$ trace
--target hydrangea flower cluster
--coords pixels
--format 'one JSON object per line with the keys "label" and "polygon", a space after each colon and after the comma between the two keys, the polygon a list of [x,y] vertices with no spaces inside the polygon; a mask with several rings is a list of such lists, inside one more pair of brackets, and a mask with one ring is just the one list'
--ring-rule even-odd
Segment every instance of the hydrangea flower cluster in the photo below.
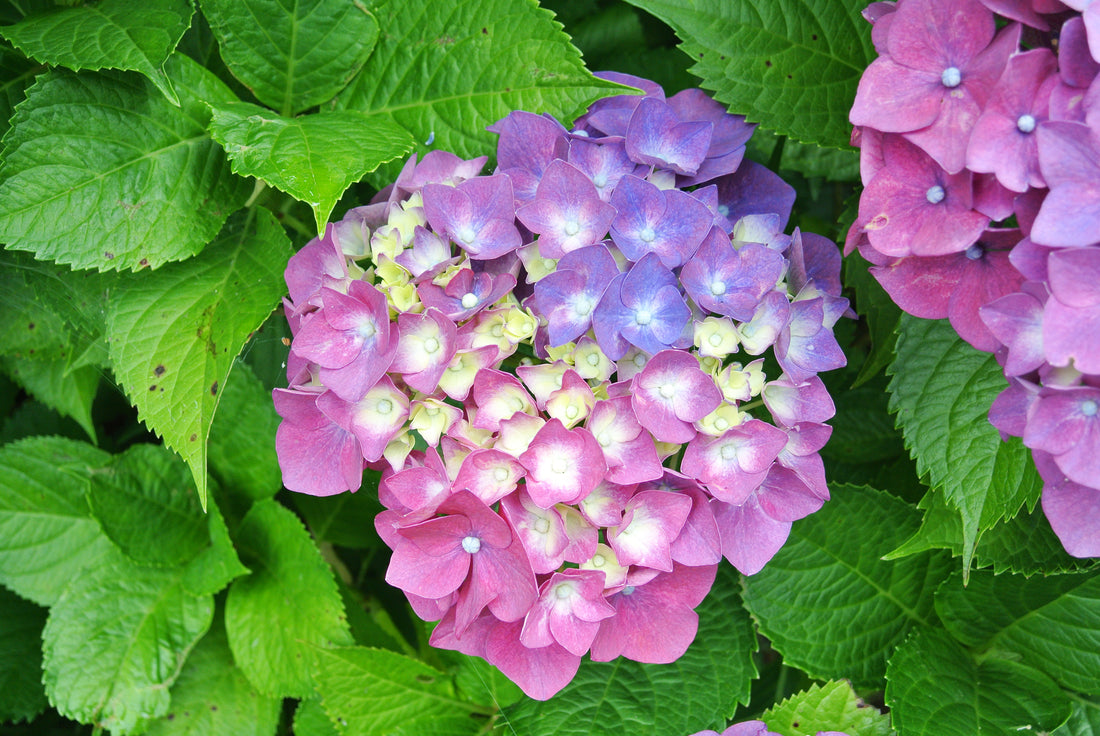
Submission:
{"label": "hydrangea flower cluster", "polygon": [[[418,616],[438,623],[430,643],[488,659],[534,698],[548,698],[571,680],[582,658],[668,663],[682,656],[698,630],[695,608],[707,595],[723,555],[745,575],[758,572],[786,540],[793,521],[817,510],[829,496],[819,451],[829,437],[834,405],[817,373],[845,364],[831,327],[848,308],[840,293],[838,247],[810,233],[783,234],[795,194],[776,174],[742,157],[753,128],[696,89],[669,96],[648,80],[608,74],[645,92],[597,101],[570,131],[552,117],[515,111],[492,127],[499,135],[496,172],[482,176],[485,157],[469,161],[439,150],[408,161],[394,184],[303,248],[288,264],[286,313],[294,334],[287,368],[290,387],[273,392],[281,418],[276,443],[286,488],[319,496],[356,490],[365,466],[382,469],[377,531],[393,551],[386,579],[405,593]],[[770,349],[783,373],[767,376],[763,356]]]}
{"label": "hydrangea flower cluster", "polygon": [[[720,734],[712,730],[707,730],[695,733],[690,736],[781,736],[776,733],[768,730],[764,721],[754,720],[731,725]],[[819,731],[814,736],[846,736],[848,735],[837,731]]]}
{"label": "hydrangea flower cluster", "polygon": [[1100,26],[1092,0],[901,0],[872,3],[865,11],[879,56],[865,71],[849,118],[855,126],[852,143],[861,147],[861,173],[865,188],[844,251],[857,248],[873,265],[871,271],[903,310],[921,318],[946,318],[974,348],[995,353],[1010,384],[993,405],[989,419],[1003,434],[1023,437],[1044,480],[1041,506],[1069,554],[1083,557],[1100,555],[1100,86]]}

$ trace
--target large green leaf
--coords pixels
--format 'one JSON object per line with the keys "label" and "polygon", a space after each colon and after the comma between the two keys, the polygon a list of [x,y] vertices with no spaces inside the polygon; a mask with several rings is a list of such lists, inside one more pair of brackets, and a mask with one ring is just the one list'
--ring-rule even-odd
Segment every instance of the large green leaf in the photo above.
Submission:
{"label": "large green leaf", "polygon": [[740,703],[747,702],[751,680],[757,675],[752,655],[756,648],[755,632],[737,594],[737,573],[722,561],[716,585],[699,608],[700,622],[697,638],[681,658],[670,664],[642,664],[624,659],[603,663],[584,661],[572,683],[545,703],[526,699],[504,712],[513,730],[526,736],[596,736],[608,733],[630,733],[635,736],[692,733],[701,729],[720,727]]}
{"label": "large green leaf", "polygon": [[691,70],[732,111],[797,140],[837,147],[847,147],[852,127],[846,121],[863,71],[875,55],[870,38],[870,26],[859,15],[865,3],[833,0],[627,0],[669,23],[682,41],[681,48],[695,63]]}
{"label": "large green leaf", "polygon": [[[1090,565],[1092,561],[1072,557],[1066,553],[1060,541],[1054,533],[1041,509],[1037,508],[1029,512],[1025,510],[1011,519],[1002,520],[983,532],[974,552],[974,566],[981,568],[991,567],[994,573],[1011,572],[1027,575],[1046,574],[1083,568]],[[886,559],[894,559],[931,549],[949,549],[955,557],[963,554],[963,521],[959,510],[948,503],[941,492],[929,491],[917,505],[925,513],[919,530],[895,550],[886,555]]]}
{"label": "large green leaf", "polygon": [[1007,384],[993,355],[980,353],[965,343],[945,320],[931,321],[903,315],[900,323],[895,359],[890,368],[891,410],[896,412],[907,444],[921,474],[929,474],[932,487],[945,493],[949,503],[960,511],[963,522],[963,567],[968,570],[981,533],[1002,519],[1013,518],[1025,504],[1033,509],[1043,486],[1027,450],[1017,438],[1002,443],[998,430],[988,423],[987,414],[992,401]]}
{"label": "large green leaf", "polygon": [[138,733],[153,719],[165,714],[169,706],[169,687],[176,679],[188,653],[210,625],[214,611],[212,596],[195,596],[186,591],[182,583],[184,567],[161,568],[138,565],[114,550],[102,562],[74,579],[51,610],[43,635],[44,683],[51,702],[62,715],[79,721],[100,723],[116,734]]}
{"label": "large green leaf", "polygon": [[128,557],[137,562],[156,565],[179,565],[192,559],[211,543],[208,522],[198,502],[190,472],[176,455],[159,445],[139,444],[112,458],[110,465],[95,474],[88,497],[93,512],[106,534]]}
{"label": "large green leaf", "polygon": [[201,0],[201,6],[219,43],[221,55],[227,66],[262,102],[284,115],[292,115],[329,100],[344,87],[362,66],[373,48],[379,33],[378,23],[362,3],[343,0]]}
{"label": "large green leaf", "polygon": [[0,250],[0,296],[12,317],[0,322],[0,352],[18,357],[64,362],[74,368],[84,364],[101,365],[106,363],[107,352],[103,334],[108,297],[119,278],[118,274],[103,274],[92,271],[76,271],[48,262],[37,261],[28,253]]}
{"label": "large green leaf", "polygon": [[330,569],[300,522],[291,511],[271,500],[255,502],[234,536],[244,562],[254,573],[233,583],[227,600],[225,619],[230,646],[238,665],[258,691],[271,696],[306,697],[312,692],[319,646],[352,644],[342,602]]}
{"label": "large green leaf", "polygon": [[425,733],[476,734],[481,724],[470,717],[477,709],[457,699],[451,682],[445,674],[419,661],[388,650],[358,647],[318,650],[316,681],[324,708],[343,736],[382,736],[390,734],[416,735]]}
{"label": "large green leaf", "polygon": [[815,685],[790,697],[766,711],[761,718],[767,725],[769,730],[784,736],[812,736],[820,731],[840,731],[849,736],[890,736],[892,732],[888,716],[873,708],[869,708],[860,700],[848,682],[829,682],[822,685]]}
{"label": "large green leaf", "polygon": [[1068,721],[1053,732],[1052,736],[1100,736],[1100,703],[1090,702],[1074,702],[1073,711]]}
{"label": "large green leaf", "polygon": [[280,470],[273,440],[280,422],[271,399],[271,392],[266,390],[248,365],[238,361],[233,368],[227,381],[210,430],[209,453],[209,464],[224,490],[252,499],[270,498],[282,487]]}
{"label": "large green leaf", "polygon": [[229,649],[224,627],[217,619],[214,624],[190,654],[183,669],[171,690],[171,705],[169,713],[150,727],[145,736],[274,736],[279,720],[281,701],[258,694],[235,665]]}
{"label": "large green leaf", "polygon": [[893,496],[866,487],[833,486],[832,497],[820,511],[794,524],[788,542],[758,574],[745,579],[745,603],[758,622],[761,631],[788,662],[818,679],[848,678],[858,687],[880,688],[888,657],[916,625],[934,625],[933,590],[947,574],[951,559],[943,553],[927,553],[891,563],[879,559],[915,530],[920,521],[913,508]]}
{"label": "large green leaf", "polygon": [[1026,578],[1019,575],[997,575],[983,571],[973,573],[964,588],[959,574],[944,582],[936,596],[936,609],[947,630],[962,643],[990,655],[1021,662],[1043,672],[1068,690],[1100,696],[1100,572],[1074,573]]}
{"label": "large green leaf", "polygon": [[385,31],[365,67],[336,101],[338,107],[385,115],[411,132],[418,141],[433,141],[418,147],[420,154],[435,147],[469,158],[493,153],[496,149],[495,136],[484,128],[516,109],[548,113],[567,123],[577,116],[594,100],[622,89],[592,76],[584,66],[579,54],[548,11],[539,8],[533,0],[440,0],[430,3],[378,0],[370,5]]}
{"label": "large green leaf", "polygon": [[42,712],[48,703],[41,683],[42,673],[41,634],[46,621],[47,610],[24,600],[0,586],[0,722],[30,720]]}
{"label": "large green leaf", "polygon": [[261,208],[235,214],[212,244],[199,257],[167,266],[136,280],[111,301],[108,318],[110,353],[116,376],[139,411],[140,418],[189,463],[203,505],[206,499],[207,465],[206,443],[214,413],[235,358],[251,333],[269,316],[285,289],[281,273],[291,253],[287,237],[272,215]]}
{"label": "large green leaf", "polygon": [[382,543],[374,529],[374,518],[385,509],[378,499],[377,492],[380,475],[379,471],[367,470],[362,489],[354,493],[345,493],[328,497],[321,497],[299,494],[293,496],[294,506],[304,518],[311,533],[318,542],[324,542],[352,548],[382,547]]}
{"label": "large green leaf", "polygon": [[97,393],[101,376],[100,368],[89,366],[71,369],[66,360],[37,360],[32,358],[11,356],[0,360],[7,372],[30,394],[62,415],[70,417],[78,423],[92,441],[96,441],[95,426],[91,417],[92,405]]}
{"label": "large green leaf", "polygon": [[92,475],[110,462],[110,455],[84,443],[57,438],[35,437],[0,448],[0,582],[25,598],[45,606],[53,605],[69,581],[81,576],[86,567],[96,565],[111,549],[112,545],[90,513],[85,497]]}
{"label": "large green leaf", "polygon": [[292,118],[284,117],[247,102],[214,107],[210,130],[212,135],[226,150],[235,173],[260,179],[310,205],[314,212],[318,233],[322,233],[334,206],[348,187],[379,166],[408,152],[415,144],[408,132],[383,116],[373,116],[353,111],[328,111]]}
{"label": "large green leaf", "polygon": [[901,736],[974,736],[978,734],[1037,734],[1051,731],[1070,715],[1069,702],[1053,682],[1040,672],[1024,665],[999,659],[988,659],[977,665],[962,647],[940,630],[926,629],[917,632],[891,657],[885,698],[895,727]]}
{"label": "large green leaf", "polygon": [[9,128],[9,120],[16,105],[24,99],[25,90],[33,81],[34,75],[42,71],[42,67],[34,62],[29,60],[6,44],[0,44],[0,138]]}
{"label": "large green leaf", "polygon": [[147,77],[174,104],[179,104],[179,99],[163,69],[164,63],[188,27],[194,10],[190,0],[102,0],[96,4],[56,9],[47,13],[28,17],[18,23],[0,29],[0,34],[28,56],[44,63],[82,70],[116,69],[137,71]]}
{"label": "large green leaf", "polygon": [[216,234],[228,215],[242,204],[249,191],[247,182],[232,174],[220,147],[206,135],[210,105],[234,101],[234,96],[219,80],[185,56],[173,55],[164,67],[181,101],[176,108],[145,78],[120,72],[78,73],[57,68],[41,76],[27,92],[27,100],[18,107],[4,141],[4,163],[0,171],[0,241],[15,249],[35,252],[36,256],[81,268],[120,270],[153,267],[195,255]]}

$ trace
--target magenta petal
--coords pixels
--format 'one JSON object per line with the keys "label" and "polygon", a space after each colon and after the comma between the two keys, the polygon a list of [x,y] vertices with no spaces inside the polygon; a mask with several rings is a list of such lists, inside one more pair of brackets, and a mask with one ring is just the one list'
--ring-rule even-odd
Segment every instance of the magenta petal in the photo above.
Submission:
{"label": "magenta petal", "polygon": [[944,88],[939,74],[930,71],[914,69],[902,65],[889,57],[880,57],[870,64],[861,77],[856,97],[848,118],[854,125],[865,126],[884,132],[902,133],[927,127],[939,116]]}
{"label": "magenta petal", "polygon": [[692,609],[702,601],[713,584],[717,565],[694,567],[676,565],[671,573],[662,573],[641,585],[630,584],[608,599],[618,614],[604,620],[591,648],[591,658],[595,661],[610,661],[619,655],[640,662],[657,663],[670,663],[682,656],[695,637],[699,618]]}
{"label": "magenta petal", "polygon": [[485,641],[485,658],[522,689],[526,695],[537,700],[548,700],[568,684],[576,674],[581,658],[555,643],[540,648],[530,649],[522,645],[519,640],[522,624],[516,623],[499,623],[494,626]]}
{"label": "magenta petal", "polygon": [[1041,500],[1043,510],[1054,531],[1069,554],[1082,558],[1100,556],[1100,490],[1065,479],[1059,482],[1046,484],[1043,489]]}
{"label": "magenta petal", "polygon": [[752,575],[760,571],[786,541],[792,526],[791,522],[777,521],[763,511],[753,495],[740,507],[718,501],[714,502],[715,514],[722,540],[723,556],[743,574]]}

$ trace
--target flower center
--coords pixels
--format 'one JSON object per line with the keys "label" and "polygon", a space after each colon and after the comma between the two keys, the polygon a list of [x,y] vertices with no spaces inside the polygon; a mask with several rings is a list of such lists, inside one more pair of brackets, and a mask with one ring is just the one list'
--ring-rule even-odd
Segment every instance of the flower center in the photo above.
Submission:
{"label": "flower center", "polygon": [[650,311],[646,309],[641,309],[635,312],[635,323],[642,326],[648,325],[652,320],[652,315]]}
{"label": "flower center", "polygon": [[971,260],[978,260],[984,255],[985,251],[984,247],[979,243],[975,243],[967,248],[965,252],[966,257]]}
{"label": "flower center", "polygon": [[726,291],[726,286],[724,282],[717,280],[711,283],[710,288],[712,295],[717,296],[724,294]]}
{"label": "flower center", "polygon": [[369,320],[366,320],[361,323],[358,329],[358,333],[364,340],[368,340],[376,335],[377,331],[377,327],[373,321]]}
{"label": "flower center", "polygon": [[621,594],[627,596],[632,595],[635,591],[635,586],[628,585],[622,589]]}
{"label": "flower center", "polygon": [[720,455],[723,460],[731,460],[735,458],[737,453],[736,448],[731,444],[727,444],[722,446],[720,451]]}
{"label": "flower center", "polygon": [[557,474],[564,474],[567,470],[569,466],[568,460],[566,458],[558,457],[553,460],[551,464],[551,470]]}
{"label": "flower center", "polygon": [[1037,124],[1036,118],[1029,114],[1022,114],[1017,121],[1017,129],[1024,134],[1033,132]]}
{"label": "flower center", "polygon": [[572,596],[573,592],[573,586],[568,583],[562,583],[555,587],[555,596],[559,599],[565,599]]}
{"label": "flower center", "polygon": [[599,173],[592,180],[594,185],[598,188],[604,188],[607,184],[607,176],[603,173]]}
{"label": "flower center", "polygon": [[476,233],[469,225],[459,230],[457,234],[459,239],[462,243],[469,244],[473,242],[476,237]]}
{"label": "flower center", "polygon": [[942,72],[941,79],[942,82],[945,87],[952,88],[957,87],[961,82],[961,72],[955,65],[947,68]]}
{"label": "flower center", "polygon": [[549,521],[547,519],[540,517],[534,523],[533,527],[536,532],[540,534],[545,534],[549,531],[550,527]]}
{"label": "flower center", "polygon": [[597,440],[598,444],[602,447],[608,447],[611,443],[611,439],[609,434],[607,431],[603,431],[597,436]]}
{"label": "flower center", "polygon": [[639,238],[644,242],[648,243],[654,241],[656,234],[652,227],[646,226],[639,234]]}
{"label": "flower center", "polygon": [[383,415],[391,413],[393,406],[393,402],[388,399],[383,399],[378,402],[376,409],[378,413]]}
{"label": "flower center", "polygon": [[730,211],[729,206],[724,204],[720,204],[717,209],[718,214],[723,217],[727,217]]}
{"label": "flower center", "polygon": [[934,204],[938,204],[945,199],[946,193],[943,187],[939,185],[935,185],[926,190],[926,198],[929,203]]}
{"label": "flower center", "polygon": [[594,353],[589,353],[585,359],[588,364],[593,367],[598,366],[600,361],[598,355]]}
{"label": "flower center", "polygon": [[509,473],[506,469],[501,467],[498,467],[493,470],[493,477],[498,483],[505,481],[508,477]]}
{"label": "flower center", "polygon": [[1089,399],[1081,402],[1080,409],[1082,414],[1089,417],[1095,416],[1100,408],[1096,400]]}
{"label": "flower center", "polygon": [[576,301],[574,308],[576,313],[580,316],[588,316],[592,312],[594,305],[593,300],[588,297],[581,297]]}
{"label": "flower center", "polygon": [[648,360],[647,356],[644,354],[639,352],[634,356],[633,361],[636,368],[641,369],[645,366]]}
{"label": "flower center", "polygon": [[567,236],[572,236],[576,235],[579,231],[579,224],[575,221],[567,221],[564,227],[564,231]]}
{"label": "flower center", "polygon": [[709,336],[708,340],[711,346],[716,347],[720,346],[722,342],[722,338],[718,333],[714,333]]}
{"label": "flower center", "polygon": [[719,417],[714,423],[715,428],[719,430],[719,431],[723,431],[729,428],[729,422],[724,418]]}
{"label": "flower center", "polygon": [[425,340],[423,344],[424,350],[428,353],[433,353],[438,351],[439,347],[439,343],[437,339],[433,337],[430,337]]}
{"label": "flower center", "polygon": [[571,405],[566,408],[565,413],[567,418],[571,419],[575,419],[579,414],[579,410],[575,405]]}
{"label": "flower center", "polygon": [[473,293],[468,292],[461,297],[461,304],[464,309],[470,309],[477,305],[479,298]]}
{"label": "flower center", "polygon": [[663,398],[667,399],[672,398],[675,392],[675,386],[670,383],[664,383],[659,388],[659,393]]}
{"label": "flower center", "polygon": [[470,535],[463,538],[461,544],[464,551],[470,554],[474,554],[480,551],[481,545],[481,540],[475,536]]}

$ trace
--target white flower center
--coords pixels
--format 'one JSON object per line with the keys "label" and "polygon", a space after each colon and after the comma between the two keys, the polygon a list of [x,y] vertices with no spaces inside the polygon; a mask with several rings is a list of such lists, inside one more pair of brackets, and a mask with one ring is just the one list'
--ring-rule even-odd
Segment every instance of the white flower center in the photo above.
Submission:
{"label": "white flower center", "polygon": [[475,231],[467,225],[456,233],[459,239],[462,243],[469,244],[473,242],[476,237]]}
{"label": "white flower center", "polygon": [[718,333],[713,333],[709,336],[708,340],[711,346],[718,347],[722,342],[722,338]]}
{"label": "white flower center", "polygon": [[946,193],[943,187],[939,185],[934,185],[926,191],[926,198],[929,203],[934,204],[938,204],[944,200]]}
{"label": "white flower center", "polygon": [[1036,118],[1029,114],[1024,114],[1019,117],[1017,121],[1017,127],[1020,132],[1025,133],[1029,133],[1033,132],[1037,124]]}
{"label": "white flower center", "polygon": [[639,238],[644,242],[648,243],[654,241],[656,234],[652,227],[646,226],[639,234]]}
{"label": "white flower center", "polygon": [[648,325],[652,320],[652,315],[650,311],[646,309],[641,309],[636,311],[634,315],[636,324],[643,326]]}
{"label": "white flower center", "polygon": [[574,419],[579,415],[579,410],[575,405],[570,405],[565,409],[565,414],[568,419]]}
{"label": "white flower center", "polygon": [[567,236],[572,236],[576,235],[579,231],[579,224],[575,221],[568,221],[564,226],[564,231]]}
{"label": "white flower center", "polygon": [[571,597],[573,594],[574,589],[571,583],[561,583],[555,587],[555,597],[559,599],[565,599]]}
{"label": "white flower center", "polygon": [[544,518],[540,517],[536,519],[533,527],[536,532],[540,534],[545,534],[549,532],[550,526],[549,521]]}
{"label": "white flower center", "polygon": [[658,390],[660,396],[666,399],[672,398],[675,393],[675,386],[670,383],[661,384]]}
{"label": "white flower center", "polygon": [[1082,414],[1089,417],[1096,415],[1100,406],[1095,400],[1089,399],[1081,402],[1080,409]]}
{"label": "white flower center", "polygon": [[604,188],[607,184],[607,175],[601,172],[596,175],[592,180],[594,185],[598,188]]}
{"label": "white flower center", "polygon": [[508,478],[509,474],[505,468],[501,467],[498,467],[493,470],[493,479],[499,483],[504,481]]}
{"label": "white flower center", "polygon": [[470,554],[474,554],[480,551],[481,545],[480,539],[474,536],[465,536],[462,541],[461,544],[464,551]]}
{"label": "white flower center", "polygon": [[611,438],[608,431],[602,431],[597,437],[597,442],[603,447],[608,447],[611,443]]}
{"label": "white flower center", "polygon": [[595,367],[599,365],[600,360],[599,356],[595,353],[589,353],[585,359],[590,366]]}
{"label": "white flower center", "polygon": [[568,470],[569,464],[567,459],[560,457],[553,459],[551,466],[551,470],[557,474],[563,474]]}
{"label": "white flower center", "polygon": [[721,446],[720,455],[723,460],[731,460],[735,458],[737,453],[736,449],[731,443]]}
{"label": "white flower center", "polygon": [[710,286],[710,290],[712,295],[717,296],[724,294],[726,291],[726,286],[724,282],[717,280],[712,282]]}
{"label": "white flower center", "polygon": [[385,415],[391,413],[393,409],[393,402],[388,399],[381,399],[377,404],[377,413]]}
{"label": "white flower center", "polygon": [[942,72],[941,79],[944,86],[949,88],[953,88],[957,86],[961,83],[961,71],[956,67],[952,66],[947,68]]}
{"label": "white flower center", "polygon": [[729,422],[724,418],[719,417],[715,420],[714,425],[719,431],[723,431],[729,428]]}
{"label": "white flower center", "polygon": [[433,353],[437,352],[440,346],[438,341],[435,337],[430,337],[425,339],[423,343],[424,350],[428,353]]}
{"label": "white flower center", "polygon": [[628,585],[622,589],[621,594],[627,596],[632,595],[635,591],[635,586]]}

